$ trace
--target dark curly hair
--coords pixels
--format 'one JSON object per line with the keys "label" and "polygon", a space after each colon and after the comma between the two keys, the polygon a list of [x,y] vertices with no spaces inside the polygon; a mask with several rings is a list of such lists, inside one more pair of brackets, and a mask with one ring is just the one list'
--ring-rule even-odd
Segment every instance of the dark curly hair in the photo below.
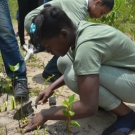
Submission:
{"label": "dark curly hair", "polygon": [[46,4],[44,7],[44,9],[33,19],[32,24],[33,22],[36,26],[36,28],[35,32],[30,34],[31,40],[31,41],[36,48],[39,47],[39,43],[41,46],[41,41],[44,39],[51,39],[53,37],[57,37],[59,35],[62,28],[67,27],[72,29],[73,27],[73,23],[63,10],[62,11],[59,7],[48,5],[50,4]]}

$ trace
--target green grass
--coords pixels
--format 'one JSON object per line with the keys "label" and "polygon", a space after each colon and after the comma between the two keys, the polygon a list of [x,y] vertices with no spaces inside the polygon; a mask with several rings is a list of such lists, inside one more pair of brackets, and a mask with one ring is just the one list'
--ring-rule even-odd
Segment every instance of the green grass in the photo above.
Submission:
{"label": "green grass", "polygon": [[18,4],[17,0],[8,0],[9,7],[10,11],[11,18],[14,24],[15,20],[15,16],[18,9]]}

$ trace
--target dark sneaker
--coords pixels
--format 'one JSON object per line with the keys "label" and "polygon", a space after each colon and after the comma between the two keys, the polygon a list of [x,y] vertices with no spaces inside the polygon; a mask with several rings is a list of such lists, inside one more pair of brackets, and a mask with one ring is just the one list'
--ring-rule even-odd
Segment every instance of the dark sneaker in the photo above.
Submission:
{"label": "dark sneaker", "polygon": [[110,127],[106,129],[105,130],[102,134],[103,135],[128,135],[128,133],[125,133],[118,130],[112,127]]}
{"label": "dark sneaker", "polygon": [[18,80],[14,82],[14,94],[16,101],[21,102],[25,102],[29,100],[29,97],[27,84],[27,80]]}
{"label": "dark sneaker", "polygon": [[135,129],[135,113],[134,111],[130,111],[129,113],[123,116],[121,116],[117,117],[117,119],[115,123],[114,123],[109,127],[103,131],[102,135],[129,135],[130,132]]}

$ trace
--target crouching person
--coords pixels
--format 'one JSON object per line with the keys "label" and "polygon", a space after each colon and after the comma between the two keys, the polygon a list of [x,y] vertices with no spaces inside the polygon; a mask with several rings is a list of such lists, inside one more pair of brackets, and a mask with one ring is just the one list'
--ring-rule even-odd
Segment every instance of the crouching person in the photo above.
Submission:
{"label": "crouching person", "polygon": [[[104,24],[99,24],[82,21],[77,25],[74,24],[65,13],[60,8],[53,6],[48,6],[42,10],[38,16],[34,18],[32,25],[35,25],[36,27],[32,37],[40,42],[42,46],[44,46],[48,52],[56,56],[69,57],[72,62],[72,64],[62,70],[63,75],[46,89],[40,92],[36,100],[37,104],[41,99],[43,103],[47,101],[53,91],[57,88],[63,85],[67,85],[69,88],[80,96],[80,100],[73,103],[73,110],[76,114],[70,118],[73,119],[79,119],[87,117],[94,115],[97,111],[99,106],[117,115],[117,120],[109,127],[103,131],[102,135],[128,135],[135,127],[135,112],[122,102],[135,103],[135,43],[132,41],[124,34],[115,28]],[[50,108],[46,110],[42,110],[31,120],[26,124],[22,126],[25,132],[32,130],[39,126],[43,125],[47,120],[66,120],[66,118],[61,111],[65,108],[62,106],[58,106],[55,108]],[[73,55],[66,55],[70,48]]]}

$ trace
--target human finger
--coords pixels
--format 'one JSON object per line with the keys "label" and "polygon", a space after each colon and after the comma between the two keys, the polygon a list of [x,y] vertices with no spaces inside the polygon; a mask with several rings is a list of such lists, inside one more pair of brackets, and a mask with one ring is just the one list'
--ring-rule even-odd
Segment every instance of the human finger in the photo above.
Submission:
{"label": "human finger", "polygon": [[37,128],[37,124],[34,124],[30,126],[26,126],[23,130],[23,133],[25,133],[33,130]]}
{"label": "human finger", "polygon": [[45,95],[42,99],[42,102],[43,104],[47,102],[48,101],[46,96]]}
{"label": "human finger", "polygon": [[[35,104],[38,104],[39,101],[42,101],[43,95],[39,94],[36,99],[35,102]],[[37,107],[36,105],[35,107]]]}
{"label": "human finger", "polygon": [[21,125],[21,129],[22,128],[26,127],[29,123],[28,121],[26,124]]}

